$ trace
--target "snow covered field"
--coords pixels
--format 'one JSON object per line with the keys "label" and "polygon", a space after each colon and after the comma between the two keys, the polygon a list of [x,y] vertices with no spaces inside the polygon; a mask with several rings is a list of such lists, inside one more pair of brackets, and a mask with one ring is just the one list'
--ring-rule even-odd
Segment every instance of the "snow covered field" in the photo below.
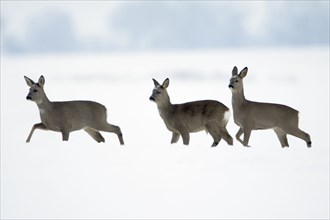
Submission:
{"label": "snow covered field", "polygon": [[[132,218],[178,218],[293,219],[329,219],[329,48],[296,48],[199,51],[176,51],[104,54],[83,54],[11,56],[5,54],[1,56],[1,219],[36,219],[85,218],[89,219]],[[211,148],[212,138],[204,132],[192,134],[189,146],[183,146],[181,137],[177,144],[170,145],[171,135],[159,115],[155,104],[149,101],[153,86],[152,77],[161,82],[166,78],[170,78],[169,94],[173,103],[215,98],[231,108],[231,95],[228,84],[234,64],[240,69],[249,66],[249,72],[245,80],[245,94],[248,99],[285,104],[300,110],[300,128],[312,136],[313,148],[307,148],[305,142],[292,136],[288,137],[290,148],[282,149],[274,132],[270,130],[262,131],[253,131],[250,140],[251,148],[246,148],[236,141],[230,147],[223,141],[215,148]],[[125,146],[120,146],[116,135],[103,132],[106,142],[99,145],[83,131],[72,132],[68,142],[62,142],[60,133],[36,130],[30,144],[24,143],[32,125],[40,121],[36,104],[25,100],[28,90],[23,75],[36,81],[42,73],[46,77],[45,90],[50,100],[95,100],[108,107],[108,122],[120,126],[124,135]],[[234,137],[238,129],[231,118],[228,125],[229,132]]]}

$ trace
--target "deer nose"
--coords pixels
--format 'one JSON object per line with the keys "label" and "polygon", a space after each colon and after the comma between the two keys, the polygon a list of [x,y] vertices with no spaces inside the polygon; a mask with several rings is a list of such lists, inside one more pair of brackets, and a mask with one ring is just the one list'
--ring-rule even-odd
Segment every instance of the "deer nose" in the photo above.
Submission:
{"label": "deer nose", "polygon": [[233,89],[235,87],[232,85],[230,83],[228,87]]}
{"label": "deer nose", "polygon": [[32,99],[29,95],[25,98],[28,100],[32,100]]}
{"label": "deer nose", "polygon": [[155,98],[151,96],[149,99],[151,101],[155,101]]}

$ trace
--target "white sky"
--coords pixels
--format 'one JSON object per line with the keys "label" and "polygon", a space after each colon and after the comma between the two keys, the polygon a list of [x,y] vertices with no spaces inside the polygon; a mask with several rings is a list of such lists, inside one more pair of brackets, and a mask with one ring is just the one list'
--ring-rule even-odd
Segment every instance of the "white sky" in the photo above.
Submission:
{"label": "white sky", "polygon": [[11,2],[7,1],[5,2],[1,2],[1,13],[6,20],[10,32],[15,33],[24,34],[26,29],[25,22],[27,18],[32,16],[33,14],[42,12],[43,10],[51,8],[70,13],[72,17],[76,34],[83,37],[87,37],[95,35],[108,35],[109,26],[109,22],[107,22],[112,13],[120,4],[120,2],[112,1],[97,1],[93,2],[87,1],[72,1],[68,2],[48,1],[17,1]]}
{"label": "white sky", "polygon": [[[108,35],[110,28],[109,28],[111,16],[113,13],[123,2],[117,1],[72,1],[68,2],[58,1],[5,1],[1,3],[1,12],[2,16],[8,24],[8,28],[11,33],[17,33],[17,35],[24,34],[26,27],[26,19],[36,13],[40,13],[50,8],[60,11],[68,12],[72,17],[76,34],[82,37],[90,37],[96,35]],[[265,6],[264,2],[250,3],[242,2],[242,4],[246,10],[245,12],[250,14],[249,19],[247,22],[248,28],[254,31],[257,31],[265,16]]]}
{"label": "white sky", "polygon": [[[137,39],[133,36],[129,36],[130,33],[121,30],[116,26],[111,27],[122,20],[117,20],[112,23],[111,16],[117,15],[116,13],[120,7],[129,3],[137,5],[140,2],[118,1],[1,1],[1,18],[3,20],[1,29],[6,35],[24,43],[25,38],[30,26],[31,18],[37,18],[41,19],[43,14],[47,17],[47,13],[61,13],[70,16],[70,22],[72,22],[73,33],[78,41],[89,45],[93,45],[94,41],[105,48],[113,42],[120,48],[120,45],[128,47],[132,44],[140,44],[153,42],[149,38],[153,32],[148,29],[141,30],[142,33],[147,32],[142,39]],[[203,7],[204,12],[207,16],[208,12],[218,15],[217,11],[211,10],[220,6],[231,6],[223,8],[233,10],[238,15],[242,15],[243,22],[238,24],[243,24],[243,33],[260,43],[263,38],[271,37],[273,29],[269,27],[269,23],[273,24],[278,29],[284,33],[281,34],[290,36],[289,32],[295,32],[296,30],[301,32],[313,30],[314,25],[309,25],[307,29],[302,31],[303,27],[298,27],[289,22],[289,27],[283,21],[289,18],[285,17],[281,20],[280,13],[276,18],[277,13],[284,11],[286,16],[291,15],[291,9],[293,16],[296,10],[301,10],[309,16],[312,17],[316,15],[322,7],[310,7],[313,6],[322,6],[321,2],[327,7],[326,1],[294,1],[290,2],[282,1],[271,2],[263,1],[224,1],[196,2],[185,1],[181,2],[166,2],[166,4],[173,4],[173,7],[182,6],[187,3]],[[235,22],[225,21],[229,28],[235,29]],[[321,20],[315,20],[311,19],[315,23],[320,21],[324,22],[319,26],[325,29],[326,23]],[[313,34],[310,32],[303,39],[312,38]],[[320,31],[316,34],[322,35],[328,33]],[[193,11],[186,16],[195,16]],[[180,15],[176,14],[176,19],[180,19]],[[281,41],[278,37],[274,41]],[[161,30],[166,29],[160,25]],[[121,17],[116,16],[116,19],[121,19]],[[213,34],[210,31],[208,36]],[[223,16],[219,13],[219,18]],[[172,25],[169,23],[164,23],[167,25]],[[309,8],[311,12],[308,15]],[[124,10],[124,13],[130,13]],[[171,17],[171,13],[167,16]],[[236,19],[228,17],[228,19]],[[292,36],[297,37],[293,33]],[[226,19],[226,15],[223,15]]]}

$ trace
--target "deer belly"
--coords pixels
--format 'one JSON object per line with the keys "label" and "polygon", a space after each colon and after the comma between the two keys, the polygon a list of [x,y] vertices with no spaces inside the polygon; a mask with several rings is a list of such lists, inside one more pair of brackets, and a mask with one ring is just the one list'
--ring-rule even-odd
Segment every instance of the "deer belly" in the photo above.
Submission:
{"label": "deer belly", "polygon": [[190,124],[189,122],[188,124],[187,122],[186,127],[189,131],[190,132],[199,132],[205,130],[205,126],[201,123],[199,121],[195,121],[195,123],[192,123],[193,122],[192,120]]}
{"label": "deer belly", "polygon": [[198,127],[200,128],[189,129],[189,132],[194,133],[195,132],[199,132],[205,130],[205,128],[203,127]]}
{"label": "deer belly", "polygon": [[268,120],[269,121],[265,120],[263,121],[257,121],[255,124],[254,128],[255,130],[266,129],[271,129],[275,127],[276,123],[272,122],[274,121]]}
{"label": "deer belly", "polygon": [[44,125],[50,130],[55,131],[59,131],[57,132],[61,131],[61,127],[56,125],[43,122]]}

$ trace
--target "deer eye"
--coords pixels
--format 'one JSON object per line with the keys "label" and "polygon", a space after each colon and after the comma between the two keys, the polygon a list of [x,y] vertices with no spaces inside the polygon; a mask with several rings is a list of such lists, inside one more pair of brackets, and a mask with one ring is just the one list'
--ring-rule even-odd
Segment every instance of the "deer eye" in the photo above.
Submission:
{"label": "deer eye", "polygon": [[161,92],[160,91],[156,91],[156,94],[160,94]]}
{"label": "deer eye", "polygon": [[235,82],[240,82],[237,80],[235,80]]}
{"label": "deer eye", "polygon": [[33,92],[37,92],[39,90],[34,89]]}

